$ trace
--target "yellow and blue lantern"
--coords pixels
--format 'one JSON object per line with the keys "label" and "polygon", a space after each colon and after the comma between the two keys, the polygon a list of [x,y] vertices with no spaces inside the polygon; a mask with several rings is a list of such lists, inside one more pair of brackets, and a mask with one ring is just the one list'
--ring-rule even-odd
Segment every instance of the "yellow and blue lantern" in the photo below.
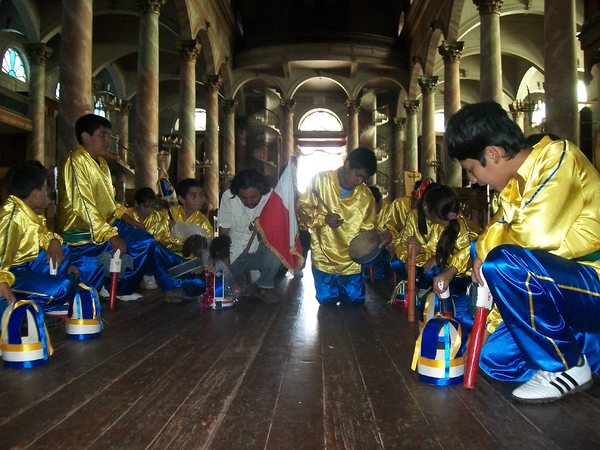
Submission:
{"label": "yellow and blue lantern", "polygon": [[68,339],[79,340],[85,340],[97,338],[102,330],[103,326],[101,319],[101,308],[97,291],[80,283],[74,298],[70,301],[69,306],[68,316],[65,321],[65,325],[66,335]]}
{"label": "yellow and blue lantern", "polygon": [[42,306],[31,300],[20,300],[8,305],[2,317],[2,331],[0,340],[1,344],[2,358],[6,367],[21,368],[32,368],[44,364],[54,352],[50,340],[44,321],[44,314]]}
{"label": "yellow and blue lantern", "polygon": [[436,316],[428,321],[416,341],[411,369],[418,371],[419,380],[424,383],[440,386],[447,386],[462,383],[464,376],[464,348],[463,337],[460,323],[454,319],[440,316]]}

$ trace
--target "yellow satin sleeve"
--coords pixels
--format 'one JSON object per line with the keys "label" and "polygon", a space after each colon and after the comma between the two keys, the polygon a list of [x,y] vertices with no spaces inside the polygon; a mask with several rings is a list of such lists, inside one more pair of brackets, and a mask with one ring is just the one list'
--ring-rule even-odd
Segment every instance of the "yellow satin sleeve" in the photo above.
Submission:
{"label": "yellow satin sleeve", "polygon": [[383,231],[385,230],[385,226],[387,219],[388,214],[389,216],[389,211],[391,207],[391,203],[385,200],[382,200],[382,205],[378,213],[377,214],[377,230],[379,231]]}
{"label": "yellow satin sleeve", "polygon": [[[343,198],[336,171],[320,172],[313,178],[306,191],[299,197],[298,206],[306,216],[306,222],[311,234],[311,246],[312,262],[315,268],[325,273],[347,275],[360,273],[361,266],[351,260],[348,254],[349,243],[359,232],[375,230],[377,225],[375,202],[370,190],[364,183],[355,187],[347,196]],[[325,224],[326,209],[314,194],[313,189],[319,193],[323,201],[332,212],[338,214],[343,220],[342,226],[334,229]]]}
{"label": "yellow satin sleeve", "polygon": [[83,146],[78,146],[70,153],[63,166],[60,179],[58,228],[65,235],[72,233],[79,233],[78,242],[69,242],[75,244],[83,244],[89,242],[101,244],[118,234],[117,228],[110,225],[117,218],[116,214],[117,210],[114,198],[115,194],[110,172],[106,161],[101,157],[97,163]]}
{"label": "yellow satin sleeve", "polygon": [[[560,140],[554,142],[546,136],[536,145],[518,170],[518,174],[522,181],[522,195],[517,179],[511,179],[499,195],[501,210],[500,219],[489,225],[477,242],[476,249],[478,257],[484,260],[492,249],[501,244],[514,244],[530,249],[543,250],[568,259],[576,259],[600,250],[600,175],[585,156],[574,144]],[[581,261],[600,271],[600,261]]]}
{"label": "yellow satin sleeve", "polygon": [[384,229],[389,231],[392,237],[391,244],[395,249],[400,243],[400,237],[404,228],[408,215],[412,209],[411,206],[411,196],[397,197],[390,205],[390,206],[386,211],[386,215],[383,219],[384,223]]}
{"label": "yellow satin sleeve", "polygon": [[198,211],[193,212],[190,216],[186,216],[184,209],[181,205],[178,205],[170,207],[170,213],[173,220],[174,224],[184,222],[195,225],[204,231],[209,238],[212,238],[214,232],[213,228],[208,219],[202,212]]}
{"label": "yellow satin sleeve", "polygon": [[20,199],[11,195],[0,210],[0,282],[7,282],[11,287],[14,282],[14,276],[10,271],[10,267],[32,261],[38,256],[41,250],[47,250],[50,240],[55,239],[62,243],[61,237],[46,228],[46,219],[36,213]]}

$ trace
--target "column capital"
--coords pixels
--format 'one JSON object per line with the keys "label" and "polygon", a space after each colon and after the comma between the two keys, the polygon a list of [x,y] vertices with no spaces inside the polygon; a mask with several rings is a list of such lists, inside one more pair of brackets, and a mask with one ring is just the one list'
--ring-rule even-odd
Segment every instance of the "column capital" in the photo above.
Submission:
{"label": "column capital", "polygon": [[186,61],[195,62],[197,57],[200,53],[202,48],[200,43],[198,39],[189,40],[185,40],[177,39],[177,47],[180,53],[181,58]]}
{"label": "column capital", "polygon": [[438,76],[420,76],[418,79],[418,83],[420,87],[423,94],[431,94],[436,91],[436,87],[438,80]]}
{"label": "column capital", "polygon": [[33,44],[29,44],[25,46],[28,55],[33,65],[45,65],[47,59],[51,56],[53,52],[52,48],[42,43],[35,43]]}
{"label": "column capital", "polygon": [[126,100],[122,99],[120,105],[119,111],[122,113],[129,113],[131,110],[133,106],[131,101]]}
{"label": "column capital", "polygon": [[165,4],[167,0],[136,0],[136,3],[140,11],[144,13],[151,13],[160,14],[160,10]]}
{"label": "column capital", "polygon": [[218,92],[221,86],[222,82],[221,77],[218,75],[207,76],[206,84],[205,85],[207,90],[212,93]]}
{"label": "column capital", "polygon": [[288,99],[286,100],[282,100],[280,105],[283,110],[287,113],[289,113],[293,114],[296,106],[296,99]]}
{"label": "column capital", "polygon": [[405,128],[407,120],[405,117],[395,117],[393,120],[394,125],[400,130]]}
{"label": "column capital", "polygon": [[223,109],[223,110],[225,114],[234,114],[236,111],[237,105],[237,101],[234,99],[226,99],[222,101]]}
{"label": "column capital", "polygon": [[462,51],[464,47],[464,41],[443,41],[441,45],[438,47],[438,51],[442,58],[445,63],[451,63],[459,61],[461,57]]}
{"label": "column capital", "polygon": [[347,108],[348,114],[349,115],[359,112],[360,108],[359,100],[355,99],[347,99],[345,103]]}
{"label": "column capital", "polygon": [[480,15],[489,14],[499,14],[502,5],[504,0],[473,0],[473,2],[476,6],[478,10]]}
{"label": "column capital", "polygon": [[418,100],[407,100],[403,102],[403,105],[407,114],[409,115],[416,114],[418,110],[420,101]]}

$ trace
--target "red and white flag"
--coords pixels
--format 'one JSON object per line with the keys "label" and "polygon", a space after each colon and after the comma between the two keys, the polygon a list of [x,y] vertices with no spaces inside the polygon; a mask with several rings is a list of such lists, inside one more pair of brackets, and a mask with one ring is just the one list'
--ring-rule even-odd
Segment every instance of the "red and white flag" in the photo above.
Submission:
{"label": "red and white flag", "polygon": [[285,169],[278,182],[255,222],[255,228],[260,235],[264,244],[279,258],[289,271],[294,272],[300,269],[304,261],[302,254],[302,248],[299,237],[295,205],[296,205],[296,164],[292,159]]}

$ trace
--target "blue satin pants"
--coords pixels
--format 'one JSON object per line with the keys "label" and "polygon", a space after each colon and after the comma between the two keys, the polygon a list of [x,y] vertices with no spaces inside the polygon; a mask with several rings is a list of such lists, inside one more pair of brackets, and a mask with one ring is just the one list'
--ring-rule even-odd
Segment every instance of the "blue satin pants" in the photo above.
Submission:
{"label": "blue satin pants", "polygon": [[591,267],[542,251],[529,250],[515,245],[502,245],[492,250],[483,264],[482,270],[506,326],[528,368],[555,372],[564,370],[577,364],[580,356],[584,350],[578,338],[578,333],[600,333],[600,279],[597,272]]}
{"label": "blue satin pants", "polygon": [[42,250],[35,260],[16,266],[11,267],[10,271],[14,274],[15,280],[12,289],[17,299],[23,299],[27,298],[35,300],[46,310],[50,310],[55,307],[59,307],[73,298],[76,291],[78,282],[75,278],[68,276],[69,258],[69,250],[66,245],[62,247],[65,254],[65,258],[58,270],[56,276],[49,274],[49,265],[46,261],[46,251]]}
{"label": "blue satin pants", "polygon": [[365,287],[363,279],[360,273],[348,275],[332,274],[323,272],[313,267],[312,270],[315,284],[316,298],[320,304],[336,305],[338,301],[342,304],[357,305],[364,303],[365,299]]}
{"label": "blue satin pants", "polygon": [[[205,291],[205,281],[199,275],[188,275],[175,279],[169,277],[167,272],[170,267],[186,262],[183,258],[168,250],[145,231],[131,226],[117,219],[113,225],[117,227],[120,237],[126,241],[127,247],[127,252],[133,259],[133,270],[127,270],[117,282],[117,295],[131,294],[137,290],[144,275],[148,273],[154,274],[162,290],[167,291],[177,288],[183,288],[188,296],[197,296]],[[111,246],[108,241],[100,245],[90,243],[82,245],[70,246],[71,256],[71,263],[78,267],[81,272],[81,279],[83,283],[98,290],[105,284],[109,286],[109,278],[105,277],[103,267],[98,266],[98,256],[103,253],[111,253]]]}

